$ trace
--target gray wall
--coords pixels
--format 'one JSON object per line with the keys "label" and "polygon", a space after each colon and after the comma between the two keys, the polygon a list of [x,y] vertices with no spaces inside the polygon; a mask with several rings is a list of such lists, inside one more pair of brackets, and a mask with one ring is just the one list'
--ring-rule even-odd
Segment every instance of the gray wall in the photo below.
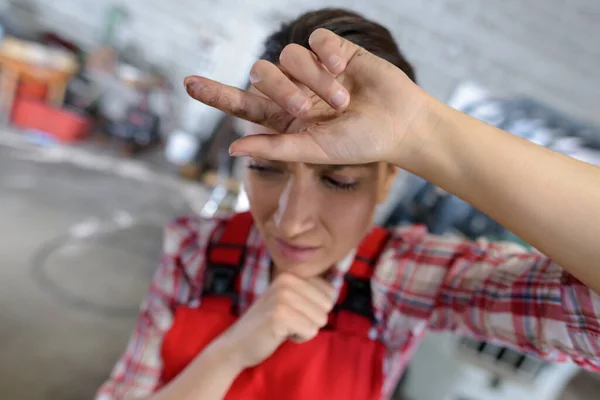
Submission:
{"label": "gray wall", "polygon": [[[376,19],[391,29],[407,56],[416,66],[420,83],[439,99],[446,100],[457,83],[464,80],[473,80],[500,94],[529,94],[573,115],[600,123],[600,67],[600,23],[600,1],[596,0],[353,0],[288,0],[228,0],[27,0],[36,3],[42,16],[43,23],[83,43],[92,43],[99,35],[104,18],[103,10],[110,4],[124,4],[131,14],[131,21],[122,41],[134,41],[149,59],[168,69],[176,83],[189,73],[198,72],[228,79],[232,83],[242,83],[264,35],[282,20],[296,15],[304,10],[328,5],[350,7]],[[213,51],[201,52],[200,42],[206,37],[218,40]]]}

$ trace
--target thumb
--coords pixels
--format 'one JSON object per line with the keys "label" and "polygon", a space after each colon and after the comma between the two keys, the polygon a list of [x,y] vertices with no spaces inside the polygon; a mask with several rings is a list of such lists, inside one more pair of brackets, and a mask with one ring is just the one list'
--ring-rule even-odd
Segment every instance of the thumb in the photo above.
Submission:
{"label": "thumb", "polygon": [[330,158],[309,133],[305,132],[299,133],[273,134],[259,134],[249,135],[233,142],[229,149],[230,156],[247,156],[276,161],[312,163],[330,163]]}

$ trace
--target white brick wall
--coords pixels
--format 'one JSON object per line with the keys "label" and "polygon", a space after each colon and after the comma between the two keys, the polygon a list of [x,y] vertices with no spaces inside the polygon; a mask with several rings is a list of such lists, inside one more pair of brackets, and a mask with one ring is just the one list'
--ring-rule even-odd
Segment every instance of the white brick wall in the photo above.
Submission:
{"label": "white brick wall", "polygon": [[30,0],[38,5],[45,24],[83,43],[92,43],[99,35],[104,17],[103,11],[108,4],[124,4],[132,16],[127,36],[143,49],[145,56],[168,70],[176,83],[188,74],[198,72],[202,62],[198,44],[203,36],[218,38],[221,44],[212,57],[216,62],[210,75],[236,83],[241,83],[263,37],[283,19],[294,16],[305,10],[325,6],[342,6],[355,9],[383,23],[392,31],[410,60],[415,63],[421,85],[441,100],[447,99],[456,84],[463,80],[474,80],[500,94],[529,94],[576,116],[600,123],[600,45],[600,2],[596,0],[340,0],[281,1],[265,0],[114,0]]}

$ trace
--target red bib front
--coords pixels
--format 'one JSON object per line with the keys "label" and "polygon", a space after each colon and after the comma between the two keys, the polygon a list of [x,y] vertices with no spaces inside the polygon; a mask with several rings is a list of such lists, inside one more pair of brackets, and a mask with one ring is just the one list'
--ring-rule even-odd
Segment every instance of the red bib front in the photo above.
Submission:
{"label": "red bib front", "polygon": [[[370,280],[378,257],[388,237],[388,231],[376,227],[360,245],[354,261],[344,280],[338,301],[330,316],[329,324],[311,341],[300,344],[287,341],[261,364],[243,371],[235,380],[224,399],[231,400],[268,400],[272,399],[301,400],[351,400],[379,400],[383,383],[383,366],[385,347],[380,341],[370,339],[368,335],[374,323],[372,308]],[[207,257],[208,261],[201,306],[197,308],[180,306],[175,310],[174,323],[164,339],[161,351],[163,366],[160,385],[165,385],[173,379],[211,342],[236,322],[235,303],[236,295],[239,291],[239,274],[244,261],[246,241],[252,225],[252,216],[248,213],[232,216],[219,240],[209,246]]]}

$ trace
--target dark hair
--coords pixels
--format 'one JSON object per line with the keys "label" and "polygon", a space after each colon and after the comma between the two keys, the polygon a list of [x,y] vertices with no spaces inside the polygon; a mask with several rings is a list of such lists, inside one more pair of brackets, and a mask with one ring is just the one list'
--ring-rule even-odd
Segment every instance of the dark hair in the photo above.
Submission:
{"label": "dark hair", "polygon": [[413,68],[401,53],[389,30],[381,25],[365,18],[359,14],[343,9],[326,8],[306,13],[294,20],[283,24],[280,29],[268,37],[265,43],[265,50],[260,58],[278,64],[281,51],[289,44],[295,43],[310,49],[308,40],[312,32],[319,28],[324,28],[332,31],[342,37],[362,47],[368,51],[388,61],[400,69],[412,80],[417,82]]}

